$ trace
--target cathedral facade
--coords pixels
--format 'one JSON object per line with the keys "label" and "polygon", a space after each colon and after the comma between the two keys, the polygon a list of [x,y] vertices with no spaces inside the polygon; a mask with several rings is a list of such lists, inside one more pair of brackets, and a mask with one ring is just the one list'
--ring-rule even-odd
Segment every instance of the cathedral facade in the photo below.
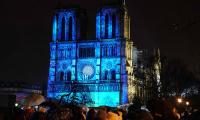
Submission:
{"label": "cathedral facade", "polygon": [[69,99],[71,93],[75,94],[79,99],[84,100],[90,99],[89,106],[100,106],[102,105],[117,106],[128,102],[132,95],[131,91],[132,87],[129,83],[133,76],[133,43],[130,37],[130,20],[127,8],[125,4],[122,4],[118,6],[104,6],[97,11],[96,16],[96,38],[91,40],[86,38],[86,12],[79,8],[60,9],[56,10],[53,19],[53,25],[52,40],[50,44],[50,61],[48,82],[47,95],[48,97],[53,98],[60,99],[61,96],[66,95],[66,99]]}

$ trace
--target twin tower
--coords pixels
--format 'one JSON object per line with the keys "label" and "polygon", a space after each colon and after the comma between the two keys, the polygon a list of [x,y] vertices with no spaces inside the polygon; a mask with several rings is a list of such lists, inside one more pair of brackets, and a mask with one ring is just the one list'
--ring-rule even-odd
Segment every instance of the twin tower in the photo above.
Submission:
{"label": "twin tower", "polygon": [[[82,104],[86,104],[93,107],[102,105],[115,106],[126,103],[128,102],[132,95],[130,90],[132,86],[129,84],[132,79],[133,69],[133,43],[130,39],[130,19],[128,15],[128,11],[125,4],[115,5],[104,6],[97,11],[96,16],[96,35],[92,35],[97,37],[93,39],[87,39],[87,21],[86,12],[79,8],[60,9],[56,10],[53,19],[53,28],[52,41],[50,44],[50,61],[48,83],[47,96],[51,98],[60,99],[61,96],[65,96],[63,101],[71,102],[75,101]],[[75,96],[78,99],[74,99]]]}

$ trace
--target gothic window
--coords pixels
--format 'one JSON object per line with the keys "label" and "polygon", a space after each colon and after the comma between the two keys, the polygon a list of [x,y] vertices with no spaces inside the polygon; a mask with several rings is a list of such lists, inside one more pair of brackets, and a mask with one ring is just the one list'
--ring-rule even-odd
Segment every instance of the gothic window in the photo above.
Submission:
{"label": "gothic window", "polygon": [[108,38],[108,32],[109,22],[109,18],[108,14],[106,14],[105,19],[105,38]]}
{"label": "gothic window", "polygon": [[95,48],[92,48],[92,55],[90,56],[95,57]]}
{"label": "gothic window", "polygon": [[65,18],[63,16],[62,20],[61,24],[62,22],[61,26],[62,24],[61,29],[62,27],[61,32],[61,41],[65,41]]}
{"label": "gothic window", "polygon": [[79,58],[82,58],[83,56],[83,50],[82,49],[84,48],[79,48]]}
{"label": "gothic window", "polygon": [[101,50],[102,52],[102,56],[105,56],[105,46],[103,46]]}
{"label": "gothic window", "polygon": [[117,47],[113,46],[106,45],[102,47],[102,56],[106,57],[115,56],[116,56],[116,48]]}
{"label": "gothic window", "polygon": [[114,46],[111,46],[111,56],[114,56]]}
{"label": "gothic window", "polygon": [[92,56],[92,51],[90,51],[90,49],[93,50],[90,48],[86,48],[88,53],[87,52],[87,56]]}
{"label": "gothic window", "polygon": [[107,56],[107,51],[108,53],[107,47],[105,47],[105,51],[104,55]]}
{"label": "gothic window", "polygon": [[115,33],[116,29],[116,15],[114,13],[112,16],[112,38],[115,38],[116,36],[116,31]]}
{"label": "gothic window", "polygon": [[57,58],[60,59],[61,59],[61,51],[59,49]]}
{"label": "gothic window", "polygon": [[72,55],[71,51],[72,53],[71,48],[67,48],[67,52],[66,50],[67,54],[67,58],[70,58]]}
{"label": "gothic window", "polygon": [[104,77],[106,81],[108,78],[108,71],[106,69],[105,74],[105,76]]}
{"label": "gothic window", "polygon": [[72,17],[70,17],[69,20],[68,35],[68,40],[71,41],[72,39]]}
{"label": "gothic window", "polygon": [[105,56],[105,47],[102,47],[102,56]]}
{"label": "gothic window", "polygon": [[65,54],[64,49],[61,49],[60,52],[60,59],[64,59],[65,58]]}
{"label": "gothic window", "polygon": [[60,81],[63,81],[64,74],[63,70],[61,73],[60,71]]}
{"label": "gothic window", "polygon": [[111,48],[112,47],[108,46],[108,56],[111,56]]}
{"label": "gothic window", "polygon": [[65,57],[68,58],[68,50],[65,50]]}
{"label": "gothic window", "polygon": [[95,57],[95,48],[93,47],[89,47],[85,48],[79,48],[79,58],[84,58],[91,57]]}
{"label": "gothic window", "polygon": [[111,80],[115,81],[116,79],[116,74],[115,70],[112,70],[111,75]]}
{"label": "gothic window", "polygon": [[112,57],[117,56],[117,50],[116,45],[104,45],[102,48],[102,56],[105,57]]}
{"label": "gothic window", "polygon": [[117,56],[116,46],[113,46],[112,53],[113,51],[113,56]]}
{"label": "gothic window", "polygon": [[67,81],[71,81],[71,72],[69,70],[67,73]]}

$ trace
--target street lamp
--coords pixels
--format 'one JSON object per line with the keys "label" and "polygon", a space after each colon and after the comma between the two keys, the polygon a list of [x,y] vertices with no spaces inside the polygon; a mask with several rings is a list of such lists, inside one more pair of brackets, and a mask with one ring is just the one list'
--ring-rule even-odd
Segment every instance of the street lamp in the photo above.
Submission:
{"label": "street lamp", "polygon": [[177,101],[178,103],[182,103],[182,98],[178,98]]}
{"label": "street lamp", "polygon": [[187,100],[186,102],[186,106],[189,106],[190,104]]}
{"label": "street lamp", "polygon": [[15,103],[15,107],[18,107],[20,105],[17,103]]}

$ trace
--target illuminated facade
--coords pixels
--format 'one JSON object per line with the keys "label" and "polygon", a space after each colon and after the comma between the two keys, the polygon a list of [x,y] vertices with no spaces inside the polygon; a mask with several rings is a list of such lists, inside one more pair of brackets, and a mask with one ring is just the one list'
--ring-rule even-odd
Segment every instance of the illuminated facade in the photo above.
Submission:
{"label": "illuminated facade", "polygon": [[82,10],[78,8],[62,9],[56,10],[53,19],[53,28],[52,41],[50,44],[50,62],[48,83],[47,96],[53,98],[59,99],[62,95],[67,94],[71,92],[73,84],[84,86],[76,90],[76,94],[81,97],[81,92],[87,93],[87,94],[92,100],[94,102],[87,105],[92,106],[99,106],[103,105],[116,106],[121,104],[128,103],[130,97],[129,94],[132,86],[128,85],[128,82],[131,81],[133,73],[133,43],[130,37],[130,20],[126,6],[124,4],[119,6],[109,6],[103,7],[97,12],[96,17],[96,38],[92,40],[88,40],[86,37],[86,27],[85,23],[86,17],[86,13]]}

